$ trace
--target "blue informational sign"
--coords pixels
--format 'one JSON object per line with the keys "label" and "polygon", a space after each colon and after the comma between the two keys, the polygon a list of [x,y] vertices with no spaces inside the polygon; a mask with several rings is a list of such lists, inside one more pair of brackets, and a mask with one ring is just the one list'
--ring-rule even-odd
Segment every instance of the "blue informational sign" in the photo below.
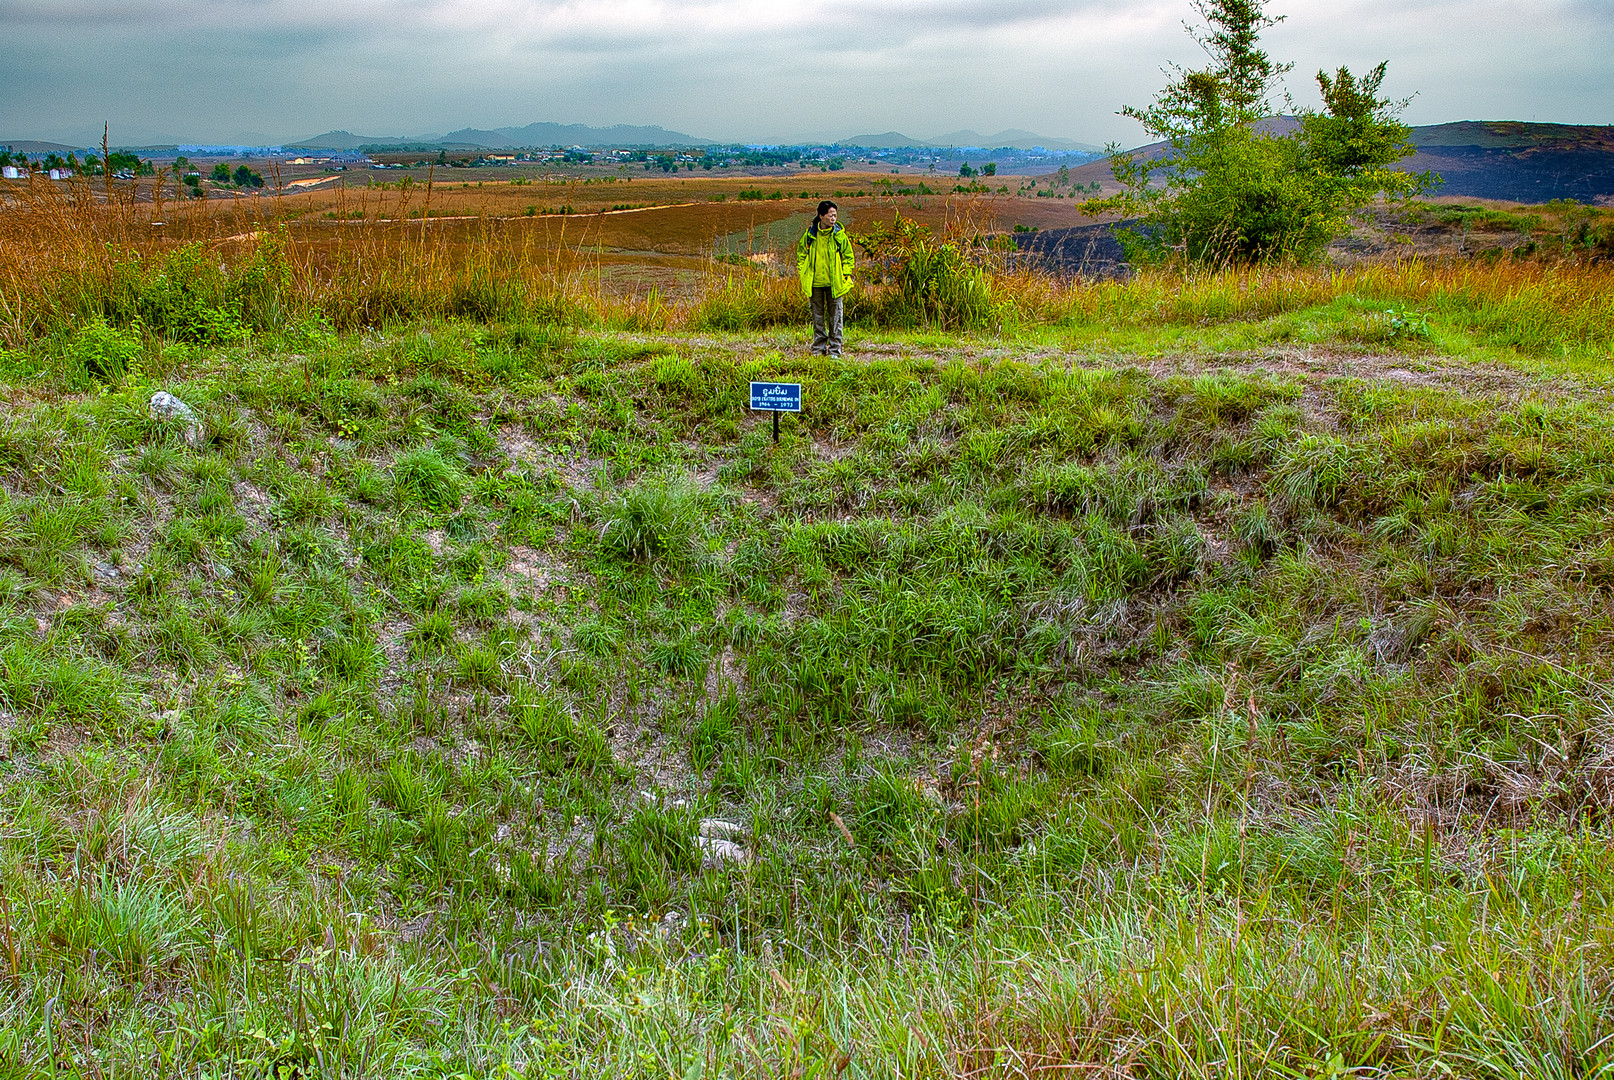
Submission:
{"label": "blue informational sign", "polygon": [[770,410],[782,412],[801,412],[801,384],[776,382],[758,382],[754,381],[749,383],[750,389],[750,409],[755,410]]}

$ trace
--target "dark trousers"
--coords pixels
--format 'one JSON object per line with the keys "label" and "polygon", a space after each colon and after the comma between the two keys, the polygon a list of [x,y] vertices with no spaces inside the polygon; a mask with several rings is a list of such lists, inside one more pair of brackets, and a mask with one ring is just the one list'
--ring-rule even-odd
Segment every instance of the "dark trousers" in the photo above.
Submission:
{"label": "dark trousers", "polygon": [[843,341],[843,298],[833,297],[830,286],[815,286],[811,292],[810,302],[814,331],[812,350],[815,354],[841,356]]}

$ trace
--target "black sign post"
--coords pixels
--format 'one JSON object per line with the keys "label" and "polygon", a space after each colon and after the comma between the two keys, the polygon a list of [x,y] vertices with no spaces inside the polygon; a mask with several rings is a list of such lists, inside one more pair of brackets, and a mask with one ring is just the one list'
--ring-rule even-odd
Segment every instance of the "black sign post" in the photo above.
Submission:
{"label": "black sign post", "polygon": [[779,414],[786,411],[798,413],[802,411],[801,383],[763,382],[752,381],[750,385],[750,409],[755,410],[771,410],[773,414],[772,421],[773,442],[777,445],[779,438]]}

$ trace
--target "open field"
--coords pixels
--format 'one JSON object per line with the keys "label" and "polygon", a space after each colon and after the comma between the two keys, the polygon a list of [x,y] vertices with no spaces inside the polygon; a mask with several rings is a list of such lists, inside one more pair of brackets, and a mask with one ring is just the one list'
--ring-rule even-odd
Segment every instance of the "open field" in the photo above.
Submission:
{"label": "open field", "polygon": [[445,170],[414,170],[418,175],[356,173],[306,191],[178,201],[171,180],[120,184],[113,193],[121,212],[108,218],[103,186],[85,180],[58,186],[44,182],[0,184],[0,197],[28,211],[5,222],[14,226],[11,273],[57,277],[45,267],[90,257],[86,249],[110,240],[157,253],[194,241],[229,248],[282,227],[320,274],[346,273],[358,262],[367,277],[389,263],[413,280],[420,257],[442,266],[497,260],[496,275],[522,278],[529,268],[549,281],[565,280],[571,288],[590,272],[589,291],[643,301],[654,287],[660,297],[691,298],[711,282],[715,258],[790,248],[820,198],[836,198],[846,219],[859,228],[901,215],[942,232],[1071,226],[1088,222],[1073,193],[1064,198],[1015,197],[1021,180],[1006,177],[990,191],[956,195],[957,178],[820,172],[784,177],[629,178],[564,174],[553,183],[526,180],[433,183]]}
{"label": "open field", "polygon": [[[0,790],[0,1076],[1596,1077],[1614,1070],[1614,541],[1614,272],[1596,258],[1607,219],[1565,229],[1567,210],[1428,210],[1424,229],[1535,239],[1530,253],[1227,273],[1157,271],[1091,284],[1008,272],[972,240],[988,197],[918,197],[981,265],[947,263],[914,294],[891,267],[858,285],[845,360],[807,356],[795,285],[716,242],[798,215],[807,200],[681,199],[682,229],[657,230],[652,214],[507,215],[433,194],[400,189],[187,207],[21,195],[0,220]],[[754,377],[801,381],[806,403],[775,444],[744,395]],[[192,405],[200,427],[150,414],[158,389]],[[846,199],[869,222],[912,197]],[[1052,202],[999,196],[994,212]]]}
{"label": "open field", "polygon": [[[682,324],[732,329],[803,318],[789,260],[792,238],[819,196],[837,197],[855,235],[902,217],[930,229],[989,270],[1006,271],[1007,259],[980,248],[985,239],[1092,223],[1068,188],[1059,200],[1012,177],[983,192],[941,192],[877,174],[824,173],[764,184],[756,178],[644,179],[622,184],[440,186],[399,181],[289,195],[173,202],[151,181],[114,186],[110,205],[101,184],[0,184],[7,211],[0,219],[0,341],[22,344],[102,315],[126,322],[144,306],[239,310],[242,327],[311,318],[346,329],[435,315],[512,318],[534,314],[637,329]],[[1407,210],[1376,211],[1330,251],[1333,268],[1268,274],[1277,293],[1234,276],[1180,283],[1169,274],[1111,304],[1103,287],[1051,283],[1037,274],[996,273],[990,324],[1089,322],[1095,312],[1126,312],[1125,321],[1196,320],[1205,315],[1263,313],[1347,296],[1390,305],[1431,305],[1460,329],[1489,328],[1510,345],[1524,333],[1541,349],[1587,340],[1596,351],[1606,310],[1609,252],[1614,252],[1614,212],[1565,203],[1534,207],[1437,199]],[[893,311],[877,274],[852,296],[852,317],[912,323],[911,313]]]}

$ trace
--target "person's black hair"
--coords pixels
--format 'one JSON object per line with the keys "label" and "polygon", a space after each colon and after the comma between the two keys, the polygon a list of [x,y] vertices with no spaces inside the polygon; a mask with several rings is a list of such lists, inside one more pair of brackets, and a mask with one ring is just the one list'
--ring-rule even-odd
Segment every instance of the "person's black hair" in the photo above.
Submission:
{"label": "person's black hair", "polygon": [[829,210],[833,208],[838,210],[837,204],[830,200],[823,200],[818,205],[817,212],[817,216],[821,217]]}

